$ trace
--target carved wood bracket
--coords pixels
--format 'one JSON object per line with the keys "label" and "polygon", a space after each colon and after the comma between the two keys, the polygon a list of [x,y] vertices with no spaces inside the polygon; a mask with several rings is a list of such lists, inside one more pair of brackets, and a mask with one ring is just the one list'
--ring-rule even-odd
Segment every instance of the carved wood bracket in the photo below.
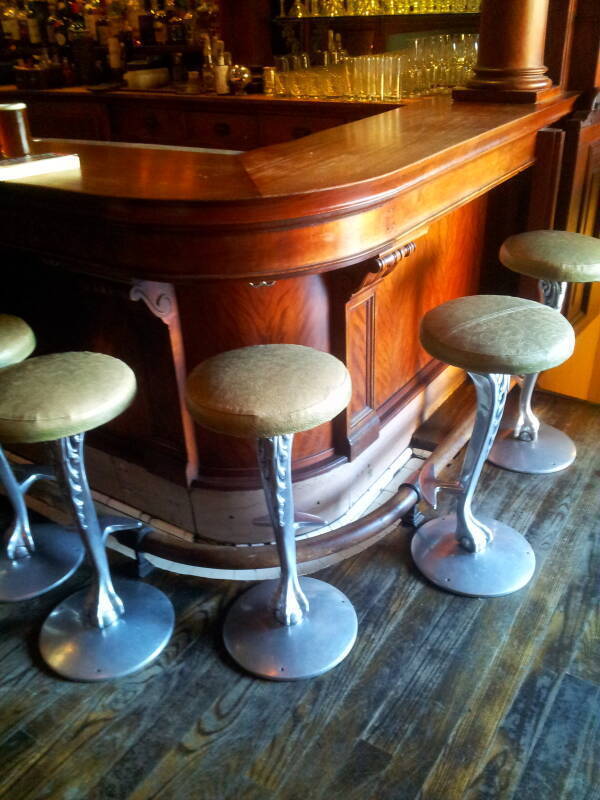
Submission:
{"label": "carved wood bracket", "polygon": [[186,471],[186,479],[189,487],[197,478],[199,466],[197,446],[193,421],[187,409],[185,402],[185,389],[187,373],[181,325],[175,289],[172,284],[152,281],[136,280],[130,291],[130,299],[134,301],[143,300],[152,314],[162,320],[168,327],[171,350],[177,385],[181,419],[187,458]]}

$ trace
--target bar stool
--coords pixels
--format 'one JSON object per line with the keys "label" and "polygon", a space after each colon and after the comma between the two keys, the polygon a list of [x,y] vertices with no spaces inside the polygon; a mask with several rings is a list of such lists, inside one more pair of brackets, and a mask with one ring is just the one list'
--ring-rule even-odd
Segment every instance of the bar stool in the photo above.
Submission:
{"label": "bar stool", "polygon": [[[13,519],[3,536],[0,548],[0,602],[12,602],[29,599],[44,593],[59,585],[73,574],[83,559],[84,549],[76,534],[58,525],[47,523],[30,524],[25,498],[26,491],[39,479],[54,479],[54,474],[50,467],[38,465],[11,467],[0,445],[0,479],[13,510]],[[0,369],[17,363],[28,357],[35,347],[35,337],[29,325],[21,319],[12,315],[0,314]]]}
{"label": "bar stool", "polygon": [[[600,280],[600,240],[576,233],[543,230],[523,233],[508,238],[500,249],[500,261],[512,271],[538,279],[540,301],[558,312],[562,309],[569,282],[592,282]],[[531,401],[538,374],[525,375],[520,385],[518,415],[505,415],[499,433],[488,460],[497,466],[519,472],[534,474],[552,473],[567,468],[576,458],[576,446],[565,433],[539,420],[532,410]]]}
{"label": "bar stool", "polygon": [[85,471],[83,450],[84,433],[113,419],[128,407],[135,395],[136,381],[132,370],[118,359],[97,353],[73,352],[36,357],[0,370],[0,443],[53,442],[57,457],[57,469],[73,512],[77,528],[93,569],[92,586],[68,597],[53,610],[43,625],[40,636],[40,649],[43,658],[57,673],[72,680],[91,681],[123,676],[142,668],[156,658],[169,640],[173,627],[174,614],[170,601],[155,587],[135,581],[112,581],[104,545],[105,537],[115,531],[139,527],[139,521],[109,517],[102,531],[93,503]]}
{"label": "bar stool", "polygon": [[232,436],[257,439],[259,467],[267,506],[276,540],[281,568],[280,581],[267,581],[255,586],[240,596],[228,613],[224,627],[224,644],[235,661],[252,674],[275,680],[290,680],[313,677],[328,671],[344,659],[353,646],[357,631],[357,616],[348,598],[335,587],[314,578],[299,578],[297,573],[291,463],[293,434],[329,421],[347,406],[351,395],[351,380],[345,366],[333,356],[304,346],[278,344],[247,347],[222,353],[203,362],[190,373],[187,385],[187,402],[190,412],[199,424],[214,431]]}
{"label": "bar stool", "polygon": [[419,484],[424,497],[435,509],[439,490],[456,494],[456,512],[427,522],[417,530],[411,544],[413,558],[420,571],[435,584],[451,592],[472,596],[500,596],[516,591],[528,583],[534,572],[535,556],[526,539],[518,532],[501,522],[484,517],[476,519],[471,508],[473,497],[483,466],[499,425],[512,374],[530,374],[558,365],[569,357],[574,348],[574,332],[567,320],[551,309],[536,302],[512,297],[484,295],[454,299],[428,312],[421,322],[421,343],[430,354],[446,363],[465,369],[475,385],[478,405],[475,423],[458,481],[451,483],[438,482],[430,469],[422,471]]}

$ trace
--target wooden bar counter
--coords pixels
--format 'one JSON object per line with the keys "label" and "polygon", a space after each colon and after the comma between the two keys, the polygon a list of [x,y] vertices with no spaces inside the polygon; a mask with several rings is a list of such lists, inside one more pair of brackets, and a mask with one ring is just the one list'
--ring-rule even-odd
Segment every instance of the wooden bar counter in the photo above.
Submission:
{"label": "wooden bar counter", "polygon": [[[297,506],[330,522],[361,508],[389,472],[405,460],[412,430],[463,380],[461,374],[431,361],[417,343],[419,320],[428,309],[453,297],[484,290],[509,291],[513,288],[495,258],[501,240],[533,218],[543,225],[559,167],[558,131],[547,128],[571,112],[576,95],[564,95],[538,106],[456,103],[447,98],[426,99],[292,141],[239,153],[61,140],[35,141],[36,152],[79,153],[82,171],[0,183],[0,235],[3,277],[3,311],[20,314],[37,330],[40,352],[88,348],[116,355],[134,367],[140,394],[129,412],[90,437],[90,482],[109,505],[117,501],[147,515],[163,537],[172,537],[172,557],[202,571],[202,559],[190,557],[192,545],[237,545],[241,571],[248,546],[270,540],[269,530],[252,523],[264,514],[252,442],[221,437],[193,427],[183,407],[181,393],[186,371],[204,358],[235,347],[273,342],[300,343],[333,353],[349,365],[355,390],[349,410],[332,423],[297,436],[295,471]],[[177,541],[186,553],[177,558]]]}

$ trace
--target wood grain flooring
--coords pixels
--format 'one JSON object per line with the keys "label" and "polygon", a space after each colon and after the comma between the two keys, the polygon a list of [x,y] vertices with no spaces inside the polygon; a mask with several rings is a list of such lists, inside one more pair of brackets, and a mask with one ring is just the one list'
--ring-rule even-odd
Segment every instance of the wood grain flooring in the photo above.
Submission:
{"label": "wood grain flooring", "polygon": [[[490,600],[462,598],[438,591],[415,572],[409,557],[410,530],[399,528],[369,550],[319,574],[348,593],[359,614],[359,640],[347,660],[328,675],[306,682],[273,684],[243,675],[226,656],[219,637],[224,610],[244,586],[154,572],[148,579],[168,593],[177,609],[177,628],[169,647],[157,662],[131,678],[96,685],[68,683],[54,676],[40,662],[35,643],[42,620],[58,601],[86,581],[85,568],[66,585],[33,602],[0,606],[0,799],[5,800],[387,800],[547,800],[592,800],[600,797],[600,408],[541,395],[537,404],[545,421],[560,425],[578,443],[578,461],[570,470],[553,476],[524,476],[486,467],[476,505],[526,533],[537,553],[537,568],[532,584],[512,596]],[[115,573],[127,573],[131,564],[111,552]]]}

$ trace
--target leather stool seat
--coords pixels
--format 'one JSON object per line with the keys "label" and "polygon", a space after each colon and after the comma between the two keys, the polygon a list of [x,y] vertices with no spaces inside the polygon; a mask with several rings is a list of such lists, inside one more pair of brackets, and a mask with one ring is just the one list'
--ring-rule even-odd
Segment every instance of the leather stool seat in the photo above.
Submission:
{"label": "leather stool seat", "polygon": [[69,352],[36,357],[0,371],[0,443],[29,443],[51,441],[87,431],[100,426],[116,417],[131,404],[136,391],[136,380],[133,372],[126,364],[108,355],[85,352]]}
{"label": "leather stool seat", "polygon": [[275,344],[241,348],[225,352],[208,359],[195,368],[188,378],[187,389],[187,403],[192,416],[203,426],[214,431],[238,437],[258,438],[289,434],[310,429],[330,420],[347,406],[351,395],[351,383],[348,371],[340,361],[329,354],[305,346],[286,344]]}
{"label": "leather stool seat", "polygon": [[18,317],[6,314],[0,314],[0,368],[8,366],[19,362],[27,358],[34,349],[36,344],[34,333],[27,323]]}
{"label": "leather stool seat", "polygon": [[503,296],[484,295],[460,298],[447,302],[427,313],[421,322],[421,344],[432,355],[447,363],[466,369],[476,389],[477,407],[475,422],[458,480],[449,482],[439,481],[431,466],[424,467],[419,474],[419,485],[423,497],[435,508],[439,491],[446,491],[455,496],[456,511],[428,521],[418,529],[411,543],[411,551],[417,567],[435,584],[446,590],[471,596],[499,596],[516,591],[527,584],[534,572],[535,556],[526,539],[517,531],[498,520],[475,516],[472,506],[474,493],[484,464],[499,427],[512,373],[533,373],[557,365],[568,358],[574,347],[574,332],[567,320],[554,310],[536,302]]}
{"label": "leather stool seat", "polygon": [[424,348],[433,356],[444,362],[473,372],[503,374],[522,374],[535,373],[558,365],[570,356],[574,348],[574,332],[567,320],[550,308],[534,301],[504,296],[482,295],[459,298],[445,303],[429,311],[421,321],[421,341]]}
{"label": "leather stool seat", "polygon": [[348,598],[335,587],[319,580],[298,575],[295,538],[298,525],[294,505],[292,478],[292,448],[294,433],[311,429],[332,419],[348,405],[351,395],[351,377],[344,364],[332,355],[302,345],[270,344],[242,348],[221,353],[199,364],[188,377],[186,399],[190,414],[199,424],[218,433],[239,437],[256,439],[258,463],[265,500],[280,559],[280,575],[278,580],[263,582],[246,591],[230,608],[225,621],[223,635],[226,648],[236,662],[253,674],[273,680],[295,680],[323,674],[342,661],[353,646],[357,632],[357,615]]}
{"label": "leather stool seat", "polygon": [[538,279],[560,282],[591,282],[600,280],[600,240],[590,236],[564,231],[543,230],[522,233],[509,237],[500,248],[500,261],[512,271]]}

